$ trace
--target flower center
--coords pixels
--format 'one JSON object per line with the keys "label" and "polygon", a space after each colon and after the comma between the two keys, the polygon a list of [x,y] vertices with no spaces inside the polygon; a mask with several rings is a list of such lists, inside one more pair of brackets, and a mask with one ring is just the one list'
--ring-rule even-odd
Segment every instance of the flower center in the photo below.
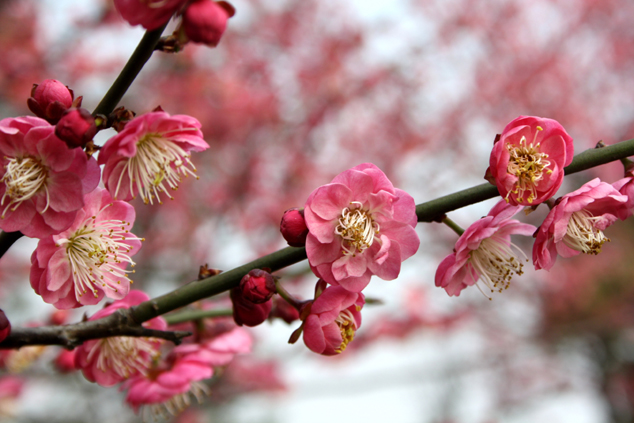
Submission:
{"label": "flower center", "polygon": [[112,371],[123,378],[128,378],[138,372],[145,376],[154,358],[159,355],[157,347],[161,340],[151,338],[118,336],[101,339],[99,343],[95,343],[88,355],[88,360],[91,360],[94,355],[98,353],[97,364],[97,368],[104,372]]}
{"label": "flower center", "polygon": [[189,159],[191,155],[174,142],[163,136],[167,134],[148,134],[137,143],[137,154],[133,157],[129,158],[120,176],[115,193],[116,198],[125,173],[127,173],[130,183],[130,193],[138,192],[145,204],[153,204],[154,199],[163,204],[159,197],[161,191],[171,199],[173,199],[166,187],[176,191],[181,180],[181,175],[187,177],[191,175],[198,179],[195,173],[196,169]]}
{"label": "flower center", "polygon": [[518,178],[513,190],[510,191],[505,198],[508,203],[508,196],[512,193],[517,195],[517,203],[524,201],[525,194],[528,193],[526,200],[529,204],[533,202],[537,196],[536,184],[544,178],[544,172],[551,174],[552,170],[547,168],[551,163],[547,160],[548,154],[540,152],[540,143],[535,142],[538,132],[544,130],[538,125],[533,141],[527,145],[527,141],[524,136],[521,138],[519,146],[508,144],[506,146],[510,155],[507,172]]}
{"label": "flower center", "polygon": [[485,285],[492,292],[496,291],[501,292],[509,287],[513,274],[522,275],[524,265],[521,261],[528,261],[526,255],[514,244],[500,237],[493,236],[483,240],[478,248],[470,253],[471,275],[474,281],[481,280]]}
{"label": "flower center", "polygon": [[126,275],[135,271],[126,271],[122,263],[135,264],[128,254],[133,247],[128,244],[129,240],[142,240],[129,232],[130,222],[119,220],[98,220],[99,214],[108,207],[113,205],[111,203],[102,208],[97,214],[86,219],[82,227],[78,229],[67,239],[60,239],[56,241],[56,246],[66,245],[66,254],[71,267],[77,300],[89,290],[97,297],[98,293],[97,288],[102,290],[109,289],[117,293],[122,280],[133,283]]}
{"label": "flower center", "polygon": [[[358,252],[363,254],[363,251],[371,246],[379,232],[379,225],[372,218],[368,212],[359,208],[353,209],[347,207],[343,209],[341,217],[339,219],[339,223],[335,229],[335,234],[339,235],[342,239],[341,244],[344,255],[354,255]],[[361,203],[357,202],[351,202],[359,207],[361,207]]]}
{"label": "flower center", "polygon": [[45,346],[27,346],[16,350],[9,351],[9,353],[5,359],[5,366],[9,373],[19,373],[29,368],[44,352],[46,348]]}
{"label": "flower center", "polygon": [[594,222],[600,219],[591,215],[586,209],[581,211],[573,212],[568,222],[566,234],[563,238],[563,242],[569,247],[573,249],[584,253],[597,255],[601,252],[601,248],[604,243],[611,240],[605,236],[601,230],[594,227]]}
{"label": "flower center", "polygon": [[48,169],[37,160],[31,157],[15,158],[4,157],[10,160],[5,166],[5,174],[0,181],[5,183],[6,188],[5,193],[0,201],[0,205],[4,206],[7,203],[2,212],[1,218],[4,218],[7,210],[15,211],[19,207],[21,203],[31,198],[43,187],[46,193],[46,205],[42,213],[48,209],[49,203],[49,195],[46,183],[48,176]]}
{"label": "flower center", "polygon": [[335,322],[339,328],[341,333],[342,339],[342,343],[334,352],[341,353],[345,350],[347,346],[354,338],[356,330],[356,326],[353,315],[350,310],[346,309],[346,310],[341,311]]}

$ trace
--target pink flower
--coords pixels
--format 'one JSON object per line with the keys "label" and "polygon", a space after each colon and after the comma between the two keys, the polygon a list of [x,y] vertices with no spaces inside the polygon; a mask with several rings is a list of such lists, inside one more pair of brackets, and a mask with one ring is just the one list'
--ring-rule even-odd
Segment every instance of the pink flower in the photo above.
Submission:
{"label": "pink flower", "polygon": [[543,202],[555,195],[562,183],[564,175],[564,167],[570,164],[573,158],[574,151],[573,140],[558,122],[551,119],[529,116],[520,116],[508,124],[504,129],[499,139],[495,143],[490,158],[490,166],[487,171],[485,178],[496,185],[501,196],[512,205],[535,205]]}
{"label": "pink flower", "polygon": [[107,141],[99,153],[99,164],[105,164],[103,178],[105,186],[114,198],[127,201],[140,195],[145,203],[153,203],[153,198],[162,203],[158,195],[162,192],[172,199],[167,188],[176,190],[182,176],[195,175],[195,168],[190,161],[191,151],[203,151],[210,146],[202,139],[201,124],[194,118],[183,115],[171,116],[164,112],[152,112],[137,117],[126,124],[122,131]]}
{"label": "pink flower", "polygon": [[[304,320],[303,327],[303,336],[304,342],[309,349],[319,354],[326,355],[335,355],[343,352],[353,339],[357,329],[361,326],[361,316],[360,311],[365,303],[365,296],[361,293],[351,292],[340,286],[327,286],[315,300],[306,307],[310,307],[309,313]],[[304,309],[301,314],[305,314]]]}
{"label": "pink flower", "polygon": [[208,387],[199,381],[209,378],[213,375],[213,366],[220,366],[228,364],[236,354],[250,352],[252,341],[245,329],[236,328],[231,331],[199,344],[186,344],[178,346],[172,350],[165,360],[160,361],[146,376],[139,375],[130,379],[124,383],[123,388],[128,389],[126,400],[136,411],[142,406],[150,406],[143,411],[155,416],[164,416],[167,412],[174,415],[181,411],[190,404],[190,396],[193,395],[200,402],[203,396],[208,394]]}
{"label": "pink flower", "polygon": [[619,193],[614,187],[595,178],[587,183],[577,190],[561,197],[549,213],[540,227],[533,248],[533,262],[536,269],[542,269],[550,270],[554,264],[558,255],[565,257],[572,257],[582,252],[588,254],[600,254],[602,244],[610,240],[602,233],[605,229],[617,220],[617,216],[623,215],[627,206],[628,197]]}
{"label": "pink flower", "polygon": [[223,1],[217,2],[210,0],[193,0],[187,7],[183,13],[182,20],[182,30],[188,40],[198,43],[202,43],[212,47],[217,46],[226,28],[228,19],[235,14],[235,9],[228,3]]}
{"label": "pink flower", "polygon": [[155,29],[168,22],[171,17],[187,0],[114,0],[115,7],[126,21],[132,25],[140,25],[149,30]]}
{"label": "pink flower", "polygon": [[510,234],[532,235],[536,229],[533,225],[524,224],[510,218],[516,214],[523,207],[509,205],[502,199],[491,210],[488,215],[472,224],[459,238],[454,248],[454,252],[446,257],[440,264],[435,275],[435,285],[444,288],[449,296],[458,296],[463,289],[477,283],[480,279],[491,292],[497,290],[501,292],[509,286],[513,274],[522,275],[523,261],[528,261],[522,251],[510,241]]}
{"label": "pink flower", "polygon": [[55,133],[57,137],[64,141],[71,148],[79,147],[84,148],[89,141],[91,141],[97,132],[95,120],[89,111],[83,108],[72,108],[65,111],[58,123],[56,125]]}
{"label": "pink flower", "polygon": [[634,179],[632,176],[628,176],[613,183],[611,185],[623,195],[627,195],[628,199],[624,207],[618,209],[613,212],[619,219],[624,220],[633,215],[634,207]]}
{"label": "pink flower", "polygon": [[135,265],[131,258],[141,247],[141,240],[129,232],[135,220],[135,211],[131,205],[122,201],[113,201],[106,190],[99,188],[85,196],[85,207],[80,210],[70,228],[57,235],[49,236],[41,239],[31,258],[30,282],[35,292],[42,296],[43,300],[60,309],[73,308],[97,303],[105,296],[115,299],[121,299],[127,295],[131,281],[127,275],[132,272],[125,270],[128,264]]}
{"label": "pink flower", "polygon": [[395,188],[383,172],[373,164],[365,163],[344,172],[334,178],[332,182],[317,189],[309,197],[305,206],[304,213],[309,232],[306,242],[306,251],[311,268],[316,275],[332,285],[340,285],[349,291],[358,292],[367,286],[373,274],[385,280],[393,280],[398,276],[402,262],[417,251],[420,241],[414,229],[417,222],[414,199],[403,191]]}
{"label": "pink flower", "polygon": [[94,158],[89,160],[81,149],[69,149],[66,144],[54,135],[55,127],[42,119],[28,116],[0,120],[0,151],[2,163],[0,167],[0,229],[7,232],[20,231],[26,236],[39,238],[60,232],[68,228],[74,220],[78,210],[83,207],[83,196],[94,189],[99,181],[100,171]]}
{"label": "pink flower", "polygon": [[[158,349],[162,343],[161,339],[138,337],[127,337],[119,336],[92,340],[87,341],[75,350],[75,367],[82,370],[83,374],[89,381],[97,383],[102,386],[112,386],[135,375],[146,375],[154,359],[160,355]],[[116,301],[94,314],[89,320],[93,321],[110,315],[119,309],[132,307],[150,299],[148,295],[141,291],[132,290],[125,299]],[[155,317],[142,325],[147,328],[159,330],[165,330],[167,325],[163,317]]]}

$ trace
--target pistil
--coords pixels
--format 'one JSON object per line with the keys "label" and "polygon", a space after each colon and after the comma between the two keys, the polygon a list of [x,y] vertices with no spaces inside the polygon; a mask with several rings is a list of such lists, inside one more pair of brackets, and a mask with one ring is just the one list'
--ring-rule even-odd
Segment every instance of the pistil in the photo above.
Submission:
{"label": "pistil", "polygon": [[517,195],[517,202],[522,203],[527,192],[529,196],[525,199],[529,204],[533,202],[537,196],[536,184],[544,178],[544,173],[552,173],[552,170],[547,168],[552,164],[547,160],[548,154],[540,152],[540,143],[536,143],[537,134],[543,129],[538,126],[533,140],[529,145],[525,136],[521,138],[519,146],[508,144],[506,146],[510,155],[507,171],[518,178],[513,190],[509,191],[506,197],[508,203],[508,196],[512,193]]}
{"label": "pistil", "polygon": [[371,214],[360,208],[362,203],[356,202],[351,203],[359,208],[351,209],[347,207],[343,209],[341,217],[339,219],[339,223],[335,229],[335,233],[342,238],[341,243],[344,255],[350,255],[355,256],[357,252],[361,253],[372,245],[379,232],[380,227],[372,218]]}
{"label": "pistil", "polygon": [[46,183],[48,176],[48,169],[37,160],[30,157],[12,158],[4,157],[9,159],[5,166],[5,173],[0,182],[4,183],[6,187],[5,192],[0,201],[0,206],[5,206],[2,213],[1,218],[5,217],[7,210],[15,211],[23,202],[29,200],[34,196],[43,188],[46,194],[46,206],[42,212],[45,212],[49,206],[49,195]]}
{"label": "pistil", "polygon": [[586,210],[579,210],[581,211],[573,212],[568,222],[566,235],[564,236],[563,241],[567,246],[575,250],[588,254],[596,255],[600,253],[603,244],[611,240],[605,236],[602,231],[596,228],[594,224],[599,218],[593,216]]}

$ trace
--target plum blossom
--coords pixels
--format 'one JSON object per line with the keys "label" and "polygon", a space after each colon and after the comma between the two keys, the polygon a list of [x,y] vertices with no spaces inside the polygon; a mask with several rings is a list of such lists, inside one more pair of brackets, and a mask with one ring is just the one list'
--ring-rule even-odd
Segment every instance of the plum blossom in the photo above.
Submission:
{"label": "plum blossom", "polygon": [[562,184],[564,173],[564,167],[570,164],[573,158],[574,150],[573,140],[556,120],[531,116],[519,116],[507,125],[494,145],[490,158],[490,166],[487,170],[485,178],[496,185],[501,196],[512,205],[534,205],[542,203],[553,196]]}
{"label": "plum blossom", "polygon": [[[74,100],[74,93],[69,88],[59,81],[51,79],[46,79],[40,84],[34,84],[31,92],[31,96],[27,100],[27,104],[29,108],[35,115],[48,121],[52,124],[56,124],[66,110],[73,106]],[[81,104],[81,97],[76,103]]]}
{"label": "plum blossom", "polygon": [[321,355],[334,355],[342,353],[354,338],[356,331],[361,325],[361,316],[360,312],[365,302],[365,296],[361,293],[351,292],[340,286],[327,286],[320,281],[316,290],[320,291],[320,282],[325,288],[312,303],[307,304],[300,314],[305,315],[303,326],[303,337],[305,345],[311,350]]}
{"label": "plum blossom", "polygon": [[2,163],[0,167],[0,229],[8,232],[21,231],[25,236],[41,238],[61,232],[69,227],[84,204],[83,196],[94,189],[99,181],[100,171],[95,159],[89,159],[81,149],[69,149],[65,143],[55,136],[55,127],[42,119],[28,116],[0,120],[0,151]]}
{"label": "plum blossom", "polygon": [[154,199],[161,203],[159,196],[161,192],[171,198],[168,189],[176,190],[182,178],[191,175],[197,178],[194,165],[190,161],[191,151],[201,152],[210,146],[203,140],[199,121],[192,117],[183,115],[170,116],[167,112],[157,111],[139,116],[128,122],[123,130],[108,140],[99,152],[99,164],[104,164],[103,180],[106,188],[114,198],[126,201],[140,195],[144,203],[153,204]]}
{"label": "plum blossom", "polygon": [[513,274],[522,275],[523,261],[528,261],[523,252],[514,244],[510,240],[510,234],[531,235],[537,230],[533,225],[524,224],[510,218],[516,214],[523,207],[506,204],[505,200],[501,200],[491,210],[488,215],[477,221],[467,228],[457,241],[453,252],[440,263],[435,276],[435,285],[444,288],[449,296],[458,296],[462,290],[481,281],[492,292],[497,291],[501,292],[509,286]]}
{"label": "plum blossom", "polygon": [[571,257],[582,253],[595,255],[600,253],[603,244],[610,240],[602,232],[619,218],[627,212],[628,197],[622,194],[613,186],[595,178],[585,184],[577,190],[561,197],[552,208],[537,232],[533,250],[533,262],[536,269],[543,269],[550,270],[554,264],[558,255],[565,257]]}
{"label": "plum blossom", "polygon": [[163,359],[156,361],[154,365],[146,375],[140,374],[125,381],[122,387],[128,390],[126,400],[137,412],[143,406],[143,417],[165,417],[169,414],[175,415],[191,404],[191,395],[200,402],[209,393],[209,389],[201,381],[209,378],[213,375],[215,366],[223,366],[229,363],[236,354],[251,352],[252,339],[244,329],[236,328],[231,331],[209,340],[196,344],[184,344],[176,347]]}
{"label": "plum blossom", "polygon": [[129,264],[135,265],[131,258],[141,247],[141,239],[129,232],[135,220],[135,211],[131,205],[122,201],[113,201],[106,190],[98,188],[91,193],[85,196],[85,205],[69,228],[61,233],[43,238],[39,242],[31,258],[32,265],[30,275],[31,287],[47,302],[60,309],[68,309],[97,303],[105,296],[115,299],[122,299],[129,291],[131,281],[127,275],[132,272],[125,269]]}
{"label": "plum blossom", "polygon": [[[85,377],[90,381],[106,387],[112,386],[135,375],[146,375],[153,361],[160,355],[159,348],[164,340],[152,338],[117,336],[99,339],[89,340],[75,350],[74,364],[76,369],[81,369]],[[141,291],[132,290],[125,299],[116,301],[94,314],[89,320],[93,321],[110,315],[119,309],[132,307],[150,299],[148,295]],[[165,330],[167,325],[163,317],[155,317],[142,325],[148,329]]]}
{"label": "plum blossom", "polygon": [[168,22],[172,15],[183,5],[188,1],[186,0],[114,0],[115,6],[123,18],[131,25],[140,25],[149,30],[155,29]]}
{"label": "plum blossom", "polygon": [[611,185],[622,194],[628,197],[628,199],[624,207],[615,210],[615,214],[620,220],[625,220],[633,214],[634,210],[634,178],[629,172],[626,177],[617,181]]}
{"label": "plum blossom", "polygon": [[402,190],[395,188],[383,172],[373,164],[365,163],[343,172],[334,178],[331,183],[318,188],[309,196],[304,209],[306,224],[309,230],[306,242],[306,251],[311,268],[316,275],[332,285],[338,285],[357,293],[367,286],[373,274],[385,280],[393,280],[399,275],[402,261],[413,255],[418,249],[420,242],[414,228],[417,222],[414,199]]}
{"label": "plum blossom", "polygon": [[218,2],[210,0],[194,0],[188,4],[182,15],[182,19],[181,30],[188,41],[205,44],[211,47],[217,46],[226,28],[228,19],[235,14],[235,10],[232,5],[224,1]]}

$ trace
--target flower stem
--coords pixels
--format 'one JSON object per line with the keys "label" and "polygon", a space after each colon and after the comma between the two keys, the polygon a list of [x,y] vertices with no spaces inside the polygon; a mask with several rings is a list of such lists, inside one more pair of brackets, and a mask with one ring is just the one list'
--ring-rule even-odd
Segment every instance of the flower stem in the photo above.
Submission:
{"label": "flower stem", "polygon": [[451,220],[447,216],[443,217],[442,222],[450,228],[460,236],[464,233],[464,229],[462,228],[452,220]]}
{"label": "flower stem", "polygon": [[228,317],[233,315],[233,309],[214,309],[212,310],[186,310],[168,315],[164,316],[165,319],[169,325],[190,321],[199,320],[205,318]]}
{"label": "flower stem", "polygon": [[279,281],[280,280],[276,280],[275,283],[276,289],[278,294],[288,303],[292,306],[299,311],[301,307],[302,303],[290,294],[282,285]]}
{"label": "flower stem", "polygon": [[146,32],[128,61],[108,91],[93,112],[93,116],[100,115],[109,115],[115,108],[132,83],[151,56],[167,24],[166,24],[154,30]]}

